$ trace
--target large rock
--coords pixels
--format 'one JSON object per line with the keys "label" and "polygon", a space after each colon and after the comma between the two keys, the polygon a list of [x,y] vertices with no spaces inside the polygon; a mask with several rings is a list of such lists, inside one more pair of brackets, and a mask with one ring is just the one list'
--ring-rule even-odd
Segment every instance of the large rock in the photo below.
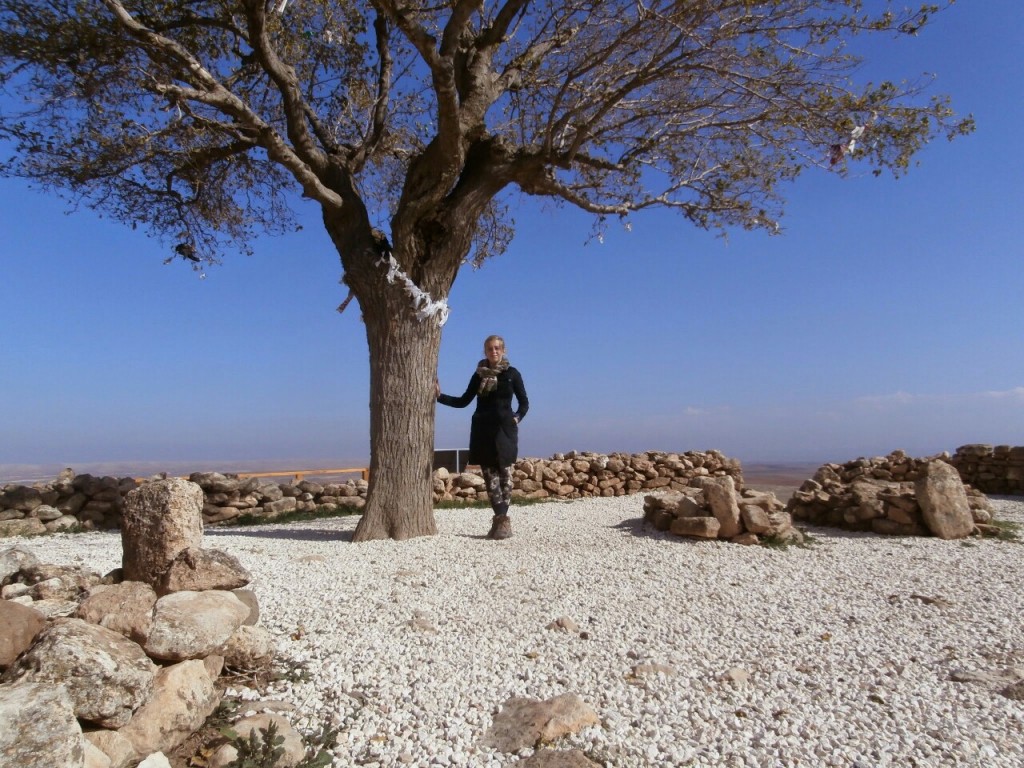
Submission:
{"label": "large rock", "polygon": [[132,744],[120,731],[105,730],[89,731],[84,734],[86,741],[92,744],[97,749],[108,757],[110,764],[110,768],[129,768],[136,765],[137,759],[136,752]]}
{"label": "large rock", "polygon": [[127,725],[120,729],[119,734],[131,743],[137,756],[145,756],[157,751],[170,752],[203,724],[220,702],[220,695],[203,662],[199,660],[190,660],[161,669],[154,682],[151,696],[138,710]]}
{"label": "large rock", "polygon": [[249,614],[244,623],[247,625],[253,625],[257,624],[260,616],[260,610],[257,595],[250,589],[236,589],[231,591],[244,603],[248,606],[250,610]]}
{"label": "large rock", "polygon": [[123,551],[122,561],[125,580],[142,581],[156,588],[164,572],[179,553],[190,547],[199,547],[202,541],[203,527],[202,515],[203,493],[201,487],[178,477],[145,484],[125,495],[121,532]]}
{"label": "large rock", "polygon": [[285,514],[291,513],[297,511],[298,503],[295,497],[284,497],[279,500],[265,503],[263,506],[265,517],[272,518]]}
{"label": "large rock", "polygon": [[743,523],[746,530],[755,534],[763,534],[770,530],[772,526],[772,522],[767,511],[762,507],[751,504],[743,504],[740,508]]}
{"label": "large rock", "polygon": [[714,517],[705,516],[703,517],[679,517],[672,521],[669,529],[671,533],[683,536],[714,539],[720,535],[721,525],[719,520]]}
{"label": "large rock", "polygon": [[251,580],[251,575],[232,554],[219,550],[190,547],[178,553],[161,579],[158,589],[160,594],[184,591],[231,590],[246,586]]}
{"label": "large rock", "polygon": [[38,558],[30,551],[21,547],[10,547],[0,553],[0,585],[6,585],[25,567],[38,564]]}
{"label": "large rock", "polygon": [[0,668],[5,668],[13,664],[20,654],[30,648],[36,636],[42,631],[46,624],[46,618],[33,608],[6,600],[0,600]]}
{"label": "large rock", "polygon": [[91,589],[88,596],[78,607],[76,615],[89,623],[97,624],[117,632],[140,644],[144,644],[149,634],[153,611],[157,598],[155,591],[146,583],[135,581],[126,581],[115,585],[100,585]]}
{"label": "large rock", "polygon": [[89,741],[85,739],[83,743],[85,752],[84,768],[113,768],[112,761],[109,756]]}
{"label": "large rock", "polygon": [[915,489],[926,527],[936,536],[943,539],[957,539],[967,537],[974,530],[974,521],[964,486],[956,469],[944,461],[936,460],[928,463],[923,475],[915,483]]}
{"label": "large rock", "polygon": [[36,564],[23,566],[20,577],[23,582],[34,586],[30,592],[34,599],[40,600],[49,599],[78,600],[82,594],[102,581],[102,577],[97,573],[82,567],[51,564]]}
{"label": "large rock", "polygon": [[77,718],[110,728],[119,728],[128,722],[132,714],[149,696],[157,668],[139,646],[114,631],[73,618],[59,618],[43,631],[32,648],[21,656],[4,675],[4,681],[18,680],[60,685],[68,691]]}
{"label": "large rock", "polygon": [[706,479],[702,485],[707,503],[720,525],[718,536],[722,538],[730,538],[742,532],[741,517],[734,480],[729,476]]}
{"label": "large rock", "polygon": [[597,725],[599,721],[596,712],[577,695],[572,693],[566,693],[544,701],[515,697],[506,701],[496,716],[484,740],[484,745],[508,753],[513,753],[525,748],[533,748],[538,742],[549,743],[563,736],[577,732],[588,726]]}
{"label": "large rock", "polygon": [[243,624],[249,613],[250,608],[231,592],[221,591],[192,592],[187,591],[174,593],[162,597],[157,601],[150,633],[144,647],[147,653],[155,659],[178,661],[201,658],[214,652],[219,647],[228,641],[232,634]]}
{"label": "large rock", "polygon": [[275,653],[275,645],[273,637],[268,630],[262,627],[249,625],[243,625],[236,630],[225,644],[216,652],[224,658],[224,664],[229,668],[235,670],[249,671],[265,668],[271,664]]}
{"label": "large rock", "polygon": [[43,504],[33,510],[32,515],[44,523],[56,520],[61,517],[63,513],[59,510],[47,504]]}
{"label": "large rock", "polygon": [[0,686],[0,768],[85,768],[85,745],[81,728],[76,719],[71,699],[66,689],[58,685],[22,681]]}
{"label": "large rock", "polygon": [[25,518],[21,519],[16,519],[0,521],[0,538],[11,537],[15,537],[34,536],[43,534],[47,532],[45,525],[39,520],[35,518]]}

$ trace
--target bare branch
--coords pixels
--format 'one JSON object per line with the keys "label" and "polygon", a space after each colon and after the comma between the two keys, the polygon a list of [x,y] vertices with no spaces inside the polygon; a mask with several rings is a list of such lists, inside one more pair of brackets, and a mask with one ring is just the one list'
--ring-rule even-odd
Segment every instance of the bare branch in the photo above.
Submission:
{"label": "bare branch", "polygon": [[102,0],[126,29],[148,49],[158,51],[183,64],[192,76],[197,89],[193,90],[174,86],[154,84],[153,91],[196,100],[213,107],[234,118],[253,131],[258,138],[257,143],[266,149],[271,156],[289,170],[302,186],[307,195],[327,205],[340,207],[342,198],[325,186],[309,167],[282,139],[268,124],[246,106],[244,102],[227,89],[192,55],[174,40],[158,34],[136,21],[118,0]]}

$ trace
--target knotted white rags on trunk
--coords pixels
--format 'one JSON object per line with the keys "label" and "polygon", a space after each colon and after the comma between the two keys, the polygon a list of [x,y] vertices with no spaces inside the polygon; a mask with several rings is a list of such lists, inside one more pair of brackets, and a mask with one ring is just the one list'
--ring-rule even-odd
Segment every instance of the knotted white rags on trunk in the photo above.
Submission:
{"label": "knotted white rags on trunk", "polygon": [[377,266],[386,266],[388,271],[386,277],[389,284],[393,284],[397,281],[403,284],[405,291],[410,296],[418,320],[422,321],[432,317],[436,317],[440,326],[444,325],[448,319],[449,309],[445,300],[434,301],[430,295],[415,284],[409,276],[402,271],[394,257],[390,252],[377,261]]}

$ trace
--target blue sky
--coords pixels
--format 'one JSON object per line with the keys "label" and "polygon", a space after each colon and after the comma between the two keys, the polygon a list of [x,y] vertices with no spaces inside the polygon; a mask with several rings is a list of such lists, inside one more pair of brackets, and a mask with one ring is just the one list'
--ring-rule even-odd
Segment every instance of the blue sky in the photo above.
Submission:
{"label": "blue sky", "polygon": [[[961,1],[918,37],[873,47],[872,69],[894,78],[936,72],[935,92],[949,93],[959,114],[974,113],[977,132],[950,144],[941,138],[919,156],[920,166],[900,180],[808,172],[790,187],[782,236],[731,232],[725,240],[666,213],[638,216],[629,232],[613,227],[602,242],[590,241],[590,220],[580,213],[517,198],[517,235],[508,253],[456,279],[438,372],[445,392],[462,393],[489,333],[505,335],[511,360],[523,373],[533,407],[521,430],[521,455],[546,457],[557,451],[721,450],[744,461],[840,461],[902,449],[921,457],[972,442],[1024,444],[1024,153],[1024,67],[1019,56],[1024,4],[1016,0]],[[69,215],[65,203],[11,179],[0,179],[5,238],[0,249],[0,465],[87,468],[101,462],[232,469],[362,463],[368,458],[368,364],[365,337],[356,306],[339,316],[335,309],[344,296],[339,263],[310,206],[302,233],[258,241],[255,256],[230,255],[202,278],[180,263],[164,266],[161,244],[83,210]],[[438,407],[437,447],[465,447],[470,412]]]}

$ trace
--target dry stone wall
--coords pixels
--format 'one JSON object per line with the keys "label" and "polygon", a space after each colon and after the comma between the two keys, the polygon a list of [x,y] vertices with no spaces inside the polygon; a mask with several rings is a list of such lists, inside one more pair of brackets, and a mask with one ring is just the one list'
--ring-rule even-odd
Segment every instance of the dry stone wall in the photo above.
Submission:
{"label": "dry stone wall", "polygon": [[796,522],[892,535],[935,535],[944,538],[959,538],[973,533],[994,535],[998,532],[989,526],[992,519],[992,506],[984,493],[962,482],[959,475],[951,465],[948,452],[927,458],[913,458],[899,450],[884,457],[860,458],[842,464],[834,463],[824,464],[793,495],[785,509]]}
{"label": "dry stone wall", "polygon": [[[571,499],[592,496],[615,496],[659,490],[678,491],[693,484],[695,479],[710,477],[731,477],[741,491],[744,486],[740,462],[713,450],[704,452],[647,452],[638,454],[574,452],[554,455],[549,459],[523,458],[513,466],[513,497]],[[0,536],[29,535],[77,527],[88,529],[121,527],[125,495],[142,485],[167,478],[162,476],[140,481],[133,478],[96,477],[66,469],[53,481],[29,486],[10,484],[0,487]],[[188,479],[203,489],[202,513],[204,525],[216,525],[243,515],[271,519],[290,512],[312,511],[318,507],[346,507],[357,513],[365,504],[368,483],[360,478],[332,484],[307,480],[277,484],[215,472],[191,474]],[[440,468],[433,473],[434,501],[485,501],[487,497],[480,470],[455,473]]]}
{"label": "dry stone wall", "polygon": [[949,461],[958,471],[963,481],[988,494],[1024,495],[1024,446],[972,444],[959,447]]}

